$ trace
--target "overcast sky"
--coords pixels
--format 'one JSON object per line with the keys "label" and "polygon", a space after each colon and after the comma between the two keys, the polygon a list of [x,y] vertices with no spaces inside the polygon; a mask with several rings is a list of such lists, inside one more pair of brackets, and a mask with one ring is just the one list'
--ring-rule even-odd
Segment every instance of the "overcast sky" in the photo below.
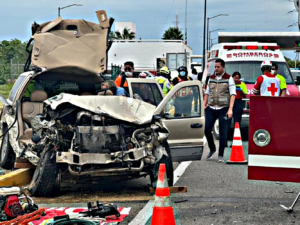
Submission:
{"label": "overcast sky", "polygon": [[[132,22],[136,24],[137,31],[136,37],[144,39],[160,39],[167,28],[174,25],[175,17],[177,8],[180,23],[178,23],[184,34],[185,16],[185,0],[63,0],[0,0],[0,14],[2,19],[0,25],[0,40],[17,38],[25,41],[29,39],[31,34],[31,25],[33,21],[41,23],[55,19],[58,13],[58,8],[75,3],[84,5],[81,7],[73,7],[62,10],[61,14],[63,18],[70,18],[83,19],[97,22],[95,11],[101,9],[106,9],[108,16],[114,17],[116,22]],[[207,16],[212,17],[219,14],[229,14],[229,16],[215,18],[210,20],[210,30],[223,29],[227,32],[262,31],[298,31],[298,27],[296,24],[298,16],[297,12],[287,13],[295,9],[293,0],[207,0]],[[202,54],[204,0],[188,0],[188,44],[193,48],[193,54]],[[293,58],[295,54],[293,52],[285,53],[288,57]],[[217,37],[217,32],[213,32],[212,38]],[[213,43],[218,40],[214,38]]]}

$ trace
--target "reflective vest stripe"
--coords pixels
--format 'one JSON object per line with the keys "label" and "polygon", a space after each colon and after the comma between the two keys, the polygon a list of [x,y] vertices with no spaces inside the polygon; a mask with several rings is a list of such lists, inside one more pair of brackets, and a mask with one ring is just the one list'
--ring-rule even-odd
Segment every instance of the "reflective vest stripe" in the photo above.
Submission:
{"label": "reflective vest stripe", "polygon": [[[191,88],[181,88],[180,90],[176,92],[176,96],[179,97],[184,97],[188,95],[193,95],[193,92]],[[177,77],[179,82],[180,83],[184,81],[186,80],[184,80],[179,77]],[[187,77],[188,80],[191,80],[189,79],[191,78]]]}

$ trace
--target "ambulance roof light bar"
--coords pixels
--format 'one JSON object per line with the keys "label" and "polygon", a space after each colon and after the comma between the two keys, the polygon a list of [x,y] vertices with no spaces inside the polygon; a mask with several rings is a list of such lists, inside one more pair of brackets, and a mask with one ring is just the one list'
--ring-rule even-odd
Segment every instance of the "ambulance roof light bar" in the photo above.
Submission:
{"label": "ambulance roof light bar", "polygon": [[254,50],[276,50],[280,49],[280,46],[276,45],[278,46],[271,46],[263,45],[265,46],[249,45],[242,46],[240,45],[224,45],[223,48],[227,50],[241,49]]}

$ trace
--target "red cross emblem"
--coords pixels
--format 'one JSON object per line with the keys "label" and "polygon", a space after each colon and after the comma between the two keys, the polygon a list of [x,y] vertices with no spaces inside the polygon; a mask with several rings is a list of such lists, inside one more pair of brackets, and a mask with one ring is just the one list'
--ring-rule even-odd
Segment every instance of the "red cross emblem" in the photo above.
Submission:
{"label": "red cross emblem", "polygon": [[271,83],[271,87],[268,87],[268,91],[270,91],[272,96],[275,96],[276,91],[277,93],[278,88],[275,87],[275,83]]}

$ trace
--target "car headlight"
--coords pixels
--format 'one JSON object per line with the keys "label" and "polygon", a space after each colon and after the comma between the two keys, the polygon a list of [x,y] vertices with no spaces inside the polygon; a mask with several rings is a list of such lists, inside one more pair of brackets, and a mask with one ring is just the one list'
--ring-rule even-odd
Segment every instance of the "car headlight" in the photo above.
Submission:
{"label": "car headlight", "polygon": [[258,130],[254,133],[253,140],[256,145],[260,147],[264,147],[268,145],[270,143],[271,137],[268,131],[264,130],[265,129],[261,129],[259,130]]}

